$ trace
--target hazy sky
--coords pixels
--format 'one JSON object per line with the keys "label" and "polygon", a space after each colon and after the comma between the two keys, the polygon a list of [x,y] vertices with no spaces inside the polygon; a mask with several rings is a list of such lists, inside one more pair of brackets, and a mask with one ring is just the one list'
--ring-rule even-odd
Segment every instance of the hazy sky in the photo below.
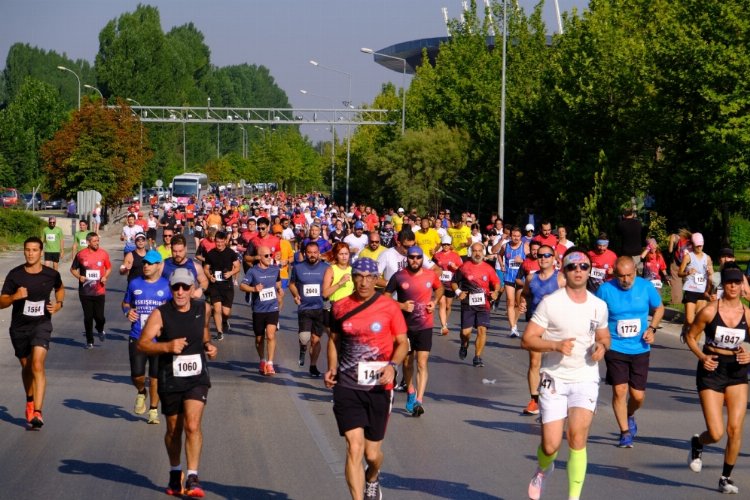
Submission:
{"label": "hazy sky", "polygon": [[[376,50],[408,40],[447,35],[440,7],[447,7],[449,17],[458,17],[462,8],[459,0],[140,0],[0,0],[0,66],[4,67],[10,45],[20,42],[93,62],[98,49],[98,34],[108,21],[133,10],[141,3],[158,7],[164,32],[175,26],[191,22],[202,32],[211,51],[211,61],[216,67],[246,63],[266,66],[295,107],[331,107],[331,100],[300,94],[299,89],[340,101],[347,98],[348,79],[340,74],[309,65],[311,59],[352,75],[352,99],[355,104],[372,101],[384,82],[391,81],[400,87],[402,76],[373,62],[372,56],[359,52],[362,46]],[[556,30],[553,0],[548,0],[544,10],[545,20],[552,31]],[[582,9],[588,4],[588,0],[559,0],[561,10]],[[302,127],[302,132],[316,139],[330,137],[321,127]],[[537,2],[533,0],[520,0],[520,5],[528,10]],[[145,105],[167,105],[171,103],[141,103]]]}

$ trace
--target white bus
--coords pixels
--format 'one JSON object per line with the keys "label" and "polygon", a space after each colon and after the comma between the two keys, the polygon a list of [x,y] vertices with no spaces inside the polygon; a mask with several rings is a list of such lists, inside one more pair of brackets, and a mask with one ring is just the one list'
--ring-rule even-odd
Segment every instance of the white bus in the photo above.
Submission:
{"label": "white bus", "polygon": [[174,177],[171,184],[172,194],[172,200],[181,205],[186,205],[192,196],[196,201],[200,201],[201,198],[208,193],[209,185],[207,175],[202,173],[185,173]]}

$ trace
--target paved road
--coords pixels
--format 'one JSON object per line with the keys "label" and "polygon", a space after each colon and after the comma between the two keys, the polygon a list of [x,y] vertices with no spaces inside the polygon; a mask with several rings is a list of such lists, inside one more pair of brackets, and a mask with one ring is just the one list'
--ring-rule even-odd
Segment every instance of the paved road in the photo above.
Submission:
{"label": "paved road", "polygon": [[[0,469],[4,483],[0,498],[162,498],[169,470],[162,442],[164,427],[145,424],[145,419],[132,413],[135,392],[130,383],[127,353],[127,325],[118,307],[126,282],[119,276],[111,281],[107,304],[108,340],[89,352],[83,349],[81,313],[73,280],[64,264],[63,278],[68,292],[65,309],[54,318],[55,332],[48,360],[48,393],[45,408],[45,426],[41,432],[25,432],[20,374],[7,334],[0,334],[0,376],[5,382],[0,390]],[[528,399],[525,380],[527,355],[508,334],[502,315],[493,314],[483,369],[472,368],[473,346],[466,363],[458,360],[458,333],[435,338],[425,416],[414,420],[403,411],[404,395],[398,394],[384,447],[386,458],[381,478],[386,499],[525,499],[527,483],[534,469],[539,427],[534,418],[520,415]],[[295,307],[289,301],[282,314],[277,377],[260,377],[248,319],[250,312],[238,292],[232,334],[221,344],[218,359],[210,364],[213,385],[204,419],[204,450],[200,473],[208,498],[249,499],[347,499],[343,470],[344,442],[337,433],[331,409],[331,395],[320,379],[311,379],[297,364]],[[689,436],[704,427],[694,386],[695,359],[677,339],[675,326],[661,331],[653,355],[646,405],[638,415],[639,433],[633,450],[615,448],[617,432],[609,402],[609,388],[603,385],[588,449],[589,463],[584,498],[705,499],[714,495],[723,460],[718,447],[707,448],[703,473],[690,473],[686,463]],[[562,450],[545,498],[565,498],[567,449]],[[733,477],[743,493],[750,491],[748,445],[744,446]],[[0,255],[0,275],[21,261],[19,253]],[[117,268],[122,255],[115,238],[103,238]],[[10,311],[0,311],[0,330],[7,331]]]}

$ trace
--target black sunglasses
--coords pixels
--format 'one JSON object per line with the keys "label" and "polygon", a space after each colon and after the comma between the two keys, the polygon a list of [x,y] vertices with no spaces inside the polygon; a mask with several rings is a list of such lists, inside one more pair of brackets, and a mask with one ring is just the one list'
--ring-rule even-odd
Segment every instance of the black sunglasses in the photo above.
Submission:
{"label": "black sunglasses", "polygon": [[579,269],[583,271],[586,271],[590,269],[591,265],[587,263],[579,263],[581,264],[570,263],[565,266],[564,269],[569,272],[574,270]]}
{"label": "black sunglasses", "polygon": [[539,254],[538,253],[538,257],[543,258],[550,258],[554,256],[554,254],[553,253],[545,252],[547,253]]}
{"label": "black sunglasses", "polygon": [[272,255],[270,254],[262,254],[259,256],[264,257],[269,257]]}
{"label": "black sunglasses", "polygon": [[191,287],[191,285],[184,284],[182,283],[177,283],[179,284],[171,285],[170,287],[172,291],[182,290],[184,291],[188,291]]}
{"label": "black sunglasses", "polygon": [[407,259],[412,260],[419,260],[423,259],[423,256],[417,255],[409,255],[408,254]]}

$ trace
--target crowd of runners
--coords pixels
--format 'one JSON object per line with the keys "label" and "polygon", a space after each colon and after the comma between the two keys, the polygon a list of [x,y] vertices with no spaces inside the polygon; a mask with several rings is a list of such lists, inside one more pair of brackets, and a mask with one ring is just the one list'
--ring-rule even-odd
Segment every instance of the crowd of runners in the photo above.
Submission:
{"label": "crowd of runners", "polygon": [[[460,335],[459,360],[467,358],[475,330],[472,366],[481,370],[488,327],[504,299],[508,332],[529,351],[527,416],[540,414],[541,442],[537,450],[538,466],[527,489],[530,499],[541,498],[567,427],[569,499],[580,498],[587,467],[586,444],[599,394],[599,361],[604,361],[621,448],[632,448],[638,431],[635,414],[644,403],[651,345],[655,342],[665,310],[660,291],[664,283],[671,284],[671,303],[685,303],[683,339],[698,359],[696,380],[707,428],[692,438],[688,461],[691,470],[701,472],[703,447],[729,435],[718,489],[726,494],[739,492],[730,475],[738,457],[747,402],[748,310],[739,299],[750,296],[746,275],[735,265],[732,249],[721,249],[715,273],[701,234],[682,229],[669,238],[667,260],[631,210],[616,224],[620,246],[616,254],[602,232],[591,251],[573,244],[564,225],[553,226],[550,220],[511,227],[495,215],[483,225],[472,212],[420,214],[415,210],[389,209],[380,213],[370,206],[339,206],[319,194],[292,196],[280,192],[248,197],[226,195],[193,200],[184,205],[131,206],[119,236],[124,246],[119,271],[129,282],[121,303],[124,320],[130,322],[129,357],[135,396],[134,413],[147,415],[148,424],[160,424],[159,403],[167,425],[165,443],[170,464],[167,494],[203,497],[198,471],[202,443],[201,420],[210,386],[207,362],[217,356],[220,342],[233,333],[232,312],[236,292],[251,308],[259,374],[276,376],[276,337],[285,294],[291,294],[298,316],[299,364],[333,390],[333,414],[347,446],[346,478],[352,498],[382,499],[379,477],[386,426],[396,390],[406,393],[405,410],[416,418],[425,414],[429,356],[434,336]],[[13,307],[9,334],[21,365],[29,428],[41,429],[45,386],[44,364],[52,332],[51,316],[63,307],[64,291],[58,266],[64,255],[63,235],[52,216],[42,235],[29,237],[24,244],[25,263],[10,271],[3,284],[0,308]],[[87,350],[106,340],[104,308],[113,258],[99,246],[99,235],[82,220],[73,238],[71,274],[78,282]],[[454,300],[460,312],[458,324],[449,323]],[[326,342],[327,367],[319,358]],[[187,466],[181,462],[183,433]]]}

